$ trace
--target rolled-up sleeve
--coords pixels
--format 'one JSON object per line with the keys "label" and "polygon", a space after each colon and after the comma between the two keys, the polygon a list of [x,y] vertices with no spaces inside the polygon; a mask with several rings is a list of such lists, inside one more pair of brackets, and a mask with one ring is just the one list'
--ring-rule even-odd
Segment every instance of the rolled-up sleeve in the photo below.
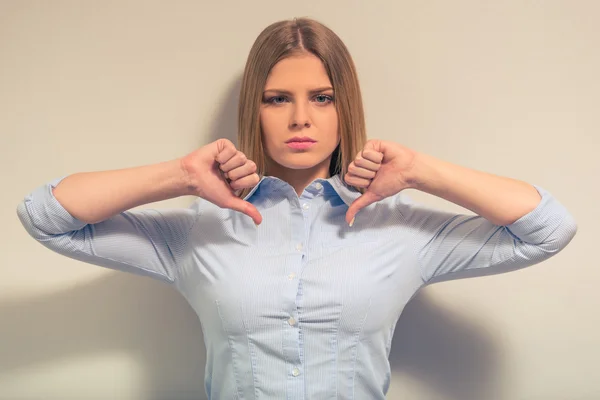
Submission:
{"label": "rolled-up sleeve", "polygon": [[193,207],[178,209],[142,209],[125,211],[99,223],[88,224],[72,216],[58,201],[53,194],[52,190],[64,177],[54,180],[37,188],[23,199],[17,206],[17,214],[26,231],[38,242],[55,252],[76,260],[108,268],[145,276],[172,283],[176,280],[178,262],[184,251],[190,231],[197,219],[198,213]]}
{"label": "rolled-up sleeve", "polygon": [[405,200],[398,202],[398,207],[416,243],[416,250],[423,279],[427,283],[502,273],[519,269],[539,263],[560,252],[573,238],[577,231],[577,225],[573,217],[561,203],[546,190],[538,186],[534,186],[542,197],[535,209],[520,218],[512,224],[504,226],[495,225],[480,216],[453,213],[435,210]]}

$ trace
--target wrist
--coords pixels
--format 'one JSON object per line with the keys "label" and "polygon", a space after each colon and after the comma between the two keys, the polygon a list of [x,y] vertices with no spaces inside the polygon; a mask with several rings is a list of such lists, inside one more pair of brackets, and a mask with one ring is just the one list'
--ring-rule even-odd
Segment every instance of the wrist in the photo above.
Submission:
{"label": "wrist", "polygon": [[414,151],[410,165],[405,171],[404,178],[409,188],[414,189],[433,194],[436,190],[436,182],[438,182],[436,170],[436,160],[432,157],[422,153]]}
{"label": "wrist", "polygon": [[423,155],[416,151],[412,151],[409,156],[411,161],[404,170],[402,177],[406,184],[407,188],[419,190],[424,186],[423,167]]}
{"label": "wrist", "polygon": [[176,181],[178,182],[178,191],[183,195],[197,195],[198,191],[198,186],[189,171],[190,171],[187,165],[185,157],[173,160],[173,165],[176,177]]}

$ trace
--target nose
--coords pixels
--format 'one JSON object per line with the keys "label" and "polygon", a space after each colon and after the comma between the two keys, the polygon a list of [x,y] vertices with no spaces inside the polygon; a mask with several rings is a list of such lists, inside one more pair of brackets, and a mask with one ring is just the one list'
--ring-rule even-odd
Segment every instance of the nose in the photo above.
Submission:
{"label": "nose", "polygon": [[291,117],[290,124],[290,129],[296,129],[309,128],[311,125],[310,117],[309,116],[307,106],[304,104],[299,102],[294,105]]}

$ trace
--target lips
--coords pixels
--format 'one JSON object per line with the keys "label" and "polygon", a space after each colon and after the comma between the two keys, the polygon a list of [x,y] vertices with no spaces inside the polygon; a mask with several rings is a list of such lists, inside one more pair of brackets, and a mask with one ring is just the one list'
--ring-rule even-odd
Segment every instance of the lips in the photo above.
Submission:
{"label": "lips", "polygon": [[308,137],[294,137],[285,142],[288,143],[313,143],[317,141],[313,139]]}

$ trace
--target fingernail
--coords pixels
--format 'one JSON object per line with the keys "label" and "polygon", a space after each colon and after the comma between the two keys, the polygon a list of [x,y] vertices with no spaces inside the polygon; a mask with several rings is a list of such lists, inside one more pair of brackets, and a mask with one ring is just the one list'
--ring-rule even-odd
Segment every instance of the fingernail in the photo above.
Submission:
{"label": "fingernail", "polygon": [[355,221],[355,217],[352,217],[354,218],[350,221],[349,226],[350,227],[352,227]]}
{"label": "fingernail", "polygon": [[257,223],[253,221],[255,225],[255,227],[257,227],[258,229],[259,224],[257,224]]}

